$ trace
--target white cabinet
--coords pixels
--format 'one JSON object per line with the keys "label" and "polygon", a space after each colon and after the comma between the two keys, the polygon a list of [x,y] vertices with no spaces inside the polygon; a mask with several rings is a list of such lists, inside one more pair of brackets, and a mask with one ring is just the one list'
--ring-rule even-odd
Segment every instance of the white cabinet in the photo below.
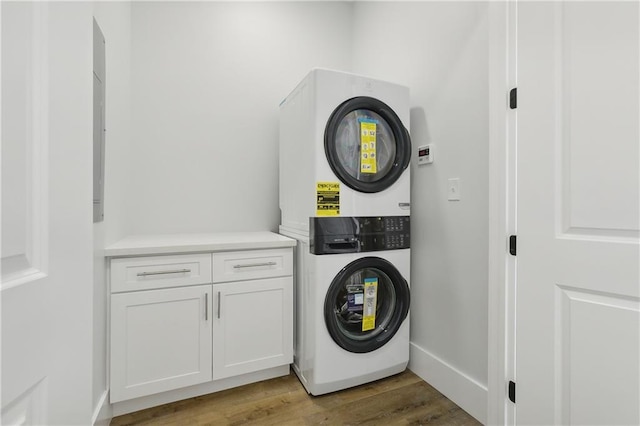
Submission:
{"label": "white cabinet", "polygon": [[217,305],[213,328],[213,378],[219,379],[252,372],[268,368],[291,363],[293,355],[292,327],[293,307],[291,276],[250,281],[242,281],[213,285]]}
{"label": "white cabinet", "polygon": [[214,379],[220,379],[285,364],[290,364],[293,360],[293,340],[292,323],[293,319],[292,250],[288,249],[255,250],[213,253],[213,287],[216,299],[216,314],[213,327],[214,344],[213,349]]}
{"label": "white cabinet", "polygon": [[[270,368],[279,375],[287,374],[289,365],[293,360],[293,282],[292,247],[296,242],[274,234],[260,233],[255,249],[251,249],[251,235],[239,236],[240,245],[226,234],[219,237],[222,250],[216,250],[216,243],[200,243],[215,237],[190,236],[183,242],[175,236],[176,251],[165,245],[154,248],[159,236],[144,240],[125,241],[106,250],[111,253],[110,266],[111,305],[110,314],[110,402],[126,404],[128,412],[139,401],[163,393],[163,398],[145,401],[138,409],[153,405],[155,401],[177,400],[186,395],[182,390],[189,388],[190,395],[206,393],[261,379]],[[140,247],[139,256],[136,252],[136,243]]]}
{"label": "white cabinet", "polygon": [[212,285],[206,285],[113,294],[111,300],[111,403],[205,382],[211,380],[212,376],[211,350],[212,346]]}

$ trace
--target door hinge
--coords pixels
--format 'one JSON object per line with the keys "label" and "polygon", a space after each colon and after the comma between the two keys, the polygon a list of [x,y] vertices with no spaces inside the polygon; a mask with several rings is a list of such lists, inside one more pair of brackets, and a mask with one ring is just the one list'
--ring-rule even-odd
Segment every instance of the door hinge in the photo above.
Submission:
{"label": "door hinge", "polygon": [[509,400],[513,403],[517,402],[516,401],[516,386],[515,382],[511,381],[509,383],[508,390],[508,394]]}
{"label": "door hinge", "polygon": [[516,109],[517,107],[517,88],[512,88],[509,94],[509,103],[510,109]]}
{"label": "door hinge", "polygon": [[515,235],[511,235],[509,238],[509,253],[514,256],[516,256],[517,248],[516,250],[517,244],[517,236]]}

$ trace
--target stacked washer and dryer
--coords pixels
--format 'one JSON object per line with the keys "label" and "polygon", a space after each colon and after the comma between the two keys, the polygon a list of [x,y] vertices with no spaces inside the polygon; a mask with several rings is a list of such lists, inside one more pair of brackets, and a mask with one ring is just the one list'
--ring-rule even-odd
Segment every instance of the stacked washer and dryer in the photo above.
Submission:
{"label": "stacked washer and dryer", "polygon": [[404,371],[409,360],[410,188],[409,166],[411,151],[409,132],[409,89],[403,86],[353,74],[314,68],[280,105],[280,184],[281,234],[297,239],[294,338],[294,370],[309,393],[319,395],[377,380]]}

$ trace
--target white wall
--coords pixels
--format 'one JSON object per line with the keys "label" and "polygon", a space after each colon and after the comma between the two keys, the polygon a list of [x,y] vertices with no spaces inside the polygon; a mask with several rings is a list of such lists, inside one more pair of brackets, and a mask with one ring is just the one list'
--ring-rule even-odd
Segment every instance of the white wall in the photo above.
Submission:
{"label": "white wall", "polygon": [[[486,419],[487,355],[488,205],[488,3],[436,2],[406,3],[375,2],[367,3],[356,2],[354,10],[354,33],[353,56],[354,71],[405,84],[411,89],[411,131],[414,154],[412,161],[412,250],[411,369],[481,421]],[[434,164],[417,167],[416,147],[427,143],[436,144]],[[447,179],[461,178],[461,201],[447,201]]]}
{"label": "white wall", "polygon": [[86,425],[91,421],[93,287],[92,282],[92,146],[92,28],[91,7],[89,3],[53,2],[49,4],[49,62],[48,66],[49,88],[49,197],[48,202],[49,254],[48,285],[51,291],[47,306],[50,311],[51,344],[47,399],[51,424]]}
{"label": "white wall", "polygon": [[132,233],[157,233],[219,231],[276,230],[280,221],[278,202],[278,105],[310,68],[317,66],[341,69],[350,69],[351,4],[339,2],[233,3],[209,2],[178,3],[162,2],[137,2],[132,5],[132,76],[133,136],[131,154],[133,173],[130,182],[129,212]]}
{"label": "white wall", "polygon": [[105,138],[105,213],[104,221],[93,224],[94,251],[93,338],[93,373],[92,406],[94,420],[103,421],[111,416],[107,392],[107,359],[108,355],[107,334],[107,304],[106,264],[104,256],[104,247],[127,235],[127,214],[129,210],[127,203],[127,191],[131,170],[129,159],[129,152],[131,140],[131,86],[130,82],[131,52],[131,6],[129,2],[96,2],[93,6],[94,16],[105,38],[106,52],[106,112],[105,123],[107,130]]}

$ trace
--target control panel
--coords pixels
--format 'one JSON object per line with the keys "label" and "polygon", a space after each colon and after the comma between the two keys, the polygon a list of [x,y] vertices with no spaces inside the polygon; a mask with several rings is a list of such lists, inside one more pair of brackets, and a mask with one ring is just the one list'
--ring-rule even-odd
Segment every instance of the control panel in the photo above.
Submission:
{"label": "control panel", "polygon": [[434,148],[433,144],[429,144],[422,146],[418,147],[418,165],[431,164],[434,160]]}
{"label": "control panel", "polygon": [[410,216],[385,216],[383,217],[310,217],[310,251],[314,254],[329,254],[363,252],[400,249],[410,248]]}

